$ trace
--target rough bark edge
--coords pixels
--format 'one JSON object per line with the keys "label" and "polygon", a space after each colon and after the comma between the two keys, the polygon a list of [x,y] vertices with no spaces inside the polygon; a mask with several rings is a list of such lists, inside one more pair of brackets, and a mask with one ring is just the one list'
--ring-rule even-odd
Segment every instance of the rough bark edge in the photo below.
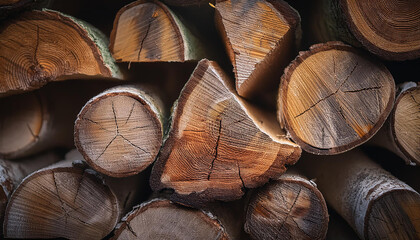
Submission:
{"label": "rough bark edge", "polygon": [[306,151],[313,154],[320,155],[332,155],[346,152],[362,144],[372,138],[385,122],[389,115],[394,104],[395,94],[395,83],[392,81],[393,86],[391,90],[388,103],[384,110],[382,115],[377,122],[368,133],[358,140],[344,146],[331,148],[318,148],[308,144],[301,140],[289,126],[287,122],[287,118],[285,112],[287,112],[284,96],[286,95],[291,76],[294,71],[306,58],[322,51],[335,50],[346,51],[351,52],[369,60],[377,63],[377,67],[389,76],[390,79],[394,79],[388,70],[381,62],[375,61],[375,59],[352,47],[341,42],[335,41],[331,41],[329,42],[312,45],[309,50],[301,52],[299,54],[289,65],[284,71],[280,84],[278,98],[278,113],[278,118],[281,123],[286,129],[294,141]]}
{"label": "rough bark edge", "polygon": [[152,161],[147,164],[134,169],[128,176],[126,173],[117,173],[109,171],[97,165],[85,152],[83,147],[80,142],[79,137],[79,132],[78,128],[79,122],[90,108],[93,105],[105,98],[117,96],[126,96],[134,99],[140,102],[142,106],[146,108],[148,112],[153,112],[150,115],[158,126],[162,126],[159,130],[162,140],[164,136],[164,116],[162,112],[155,102],[144,91],[137,89],[135,89],[129,86],[124,86],[121,89],[121,85],[113,88],[108,89],[89,100],[83,107],[80,112],[77,116],[75,123],[74,134],[74,142],[77,149],[81,154],[83,158],[88,164],[91,167],[96,171],[104,174],[108,176],[120,178],[121,177],[127,177],[132,175],[137,174],[143,171],[150,165],[155,161],[160,154],[159,153],[154,157]]}

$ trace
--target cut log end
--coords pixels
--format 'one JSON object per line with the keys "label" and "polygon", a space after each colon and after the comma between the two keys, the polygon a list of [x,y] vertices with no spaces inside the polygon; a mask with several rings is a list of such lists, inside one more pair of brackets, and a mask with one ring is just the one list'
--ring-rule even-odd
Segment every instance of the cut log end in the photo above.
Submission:
{"label": "cut log end", "polygon": [[48,10],[38,11],[33,11],[25,12],[15,18],[8,19],[1,28],[0,39],[0,46],[6,46],[0,49],[0,95],[11,94],[15,92],[24,91],[35,89],[40,87],[51,81],[58,81],[73,78],[90,77],[119,77],[117,70],[108,52],[103,48],[103,44],[100,36],[96,34],[97,30],[89,31],[90,27],[60,13]]}
{"label": "cut log end", "polygon": [[118,215],[118,208],[115,195],[95,176],[81,169],[75,168],[54,168],[36,172],[25,179],[13,194],[7,207],[5,216],[4,227],[4,235],[8,238],[54,238],[61,237],[71,239],[84,239],[103,238],[113,229],[117,221]]}
{"label": "cut log end", "polygon": [[420,166],[420,87],[418,84],[417,87],[410,88],[399,95],[396,101],[391,120],[391,130],[394,137],[396,143],[399,149],[404,155],[408,162],[413,162]]}
{"label": "cut log end", "polygon": [[0,113],[1,111],[0,120],[0,156],[6,158],[11,158],[30,148],[39,138],[40,133],[43,127],[44,118],[43,105],[41,100],[37,94],[33,93],[29,93],[18,97],[13,96],[6,99],[2,99],[0,102]]}
{"label": "cut log end", "polygon": [[365,238],[368,239],[416,239],[420,238],[420,196],[418,193],[411,191],[394,191],[386,194],[372,203],[365,228]]}
{"label": "cut log end", "polygon": [[[183,90],[173,111],[171,130],[152,173],[151,184],[154,190],[169,188],[174,189],[178,200],[182,197],[188,205],[200,201],[229,200],[239,199],[243,194],[243,188],[260,186],[273,177],[277,177],[286,170],[285,165],[294,164],[300,156],[301,150],[297,145],[285,139],[279,127],[274,118],[270,121],[257,115],[245,102],[237,96],[231,82],[227,76],[216,63],[205,59],[200,62]],[[273,125],[278,128],[269,129]]]}
{"label": "cut log end", "polygon": [[260,190],[256,194],[251,197],[250,203],[247,209],[247,215],[245,225],[245,231],[249,233],[253,239],[276,239],[280,236],[285,239],[324,239],[327,233],[328,221],[328,213],[325,201],[320,192],[307,180],[300,177],[290,176],[286,173],[277,181],[271,183]]}
{"label": "cut log end", "polygon": [[346,0],[341,0],[344,12],[346,15],[348,24],[350,29],[358,40],[370,51],[383,58],[390,60],[401,60],[414,59],[420,57],[420,26],[420,18],[417,17],[420,10],[420,1],[400,1],[396,0],[384,1],[368,1]]}
{"label": "cut log end", "polygon": [[278,113],[278,118],[283,120],[293,139],[306,151],[317,154],[337,154],[353,148],[361,144],[371,138],[383,124],[390,112],[395,98],[395,84],[392,76],[382,64],[364,56],[353,48],[338,42],[330,42],[312,46],[310,50],[302,53],[290,64],[282,78],[279,92]]}
{"label": "cut log end", "polygon": [[140,0],[127,5],[118,12],[114,22],[114,27],[111,34],[110,45],[111,52],[116,60],[120,62],[158,62],[162,61],[177,62],[182,62],[187,60],[184,51],[184,40],[173,14],[166,6],[158,1],[148,0]]}
{"label": "cut log end", "polygon": [[122,87],[118,87],[113,90],[111,89],[90,100],[82,110],[77,119],[75,125],[75,142],[78,149],[83,155],[85,159],[92,168],[107,175],[115,177],[124,177],[136,174],[142,171],[154,161],[162,144],[162,139],[163,131],[160,117],[153,107],[138,94],[129,90],[119,89]]}
{"label": "cut log end", "polygon": [[187,208],[177,205],[167,200],[159,199],[155,199],[136,208],[124,218],[122,223],[116,230],[113,239],[164,239],[215,239],[228,239],[226,231],[217,219],[211,215],[199,210]]}

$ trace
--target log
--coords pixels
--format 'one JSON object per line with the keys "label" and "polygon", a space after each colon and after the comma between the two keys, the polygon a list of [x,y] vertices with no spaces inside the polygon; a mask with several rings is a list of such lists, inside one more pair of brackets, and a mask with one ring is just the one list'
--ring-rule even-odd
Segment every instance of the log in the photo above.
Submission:
{"label": "log", "polygon": [[328,210],[324,198],[316,186],[316,184],[297,172],[289,170],[275,181],[269,183],[262,188],[250,192],[250,199],[246,211],[245,231],[254,239],[314,239],[325,239],[328,226]]}
{"label": "log", "polygon": [[11,15],[12,15],[24,10],[34,8],[42,8],[49,7],[51,4],[52,0],[0,0],[0,19],[5,19]]}
{"label": "log", "polygon": [[273,116],[259,110],[237,96],[228,76],[220,69],[217,63],[205,59],[200,61],[189,80],[184,87],[178,100],[174,105],[171,118],[171,127],[151,174],[150,185],[155,192],[167,188],[175,190],[171,199],[190,205],[199,205],[203,203],[218,200],[231,201],[240,198],[244,193],[244,188],[254,188],[266,183],[268,179],[277,177],[286,170],[285,165],[294,164],[300,156],[301,150],[297,145],[287,139]]}
{"label": "log", "polygon": [[[135,184],[141,184],[131,177],[130,181],[119,179],[104,179],[93,170],[84,168],[79,160],[72,165],[72,160],[68,159],[36,172],[25,178],[12,195],[6,209],[4,225],[4,233],[6,238],[43,238],[92,239],[101,239],[108,235],[114,228],[127,209],[132,207],[137,200],[134,196],[138,196],[137,192],[142,190]],[[127,186],[131,186],[131,195],[127,191],[125,197],[121,195]]]}
{"label": "log", "polygon": [[311,34],[317,42],[322,42],[334,40],[340,40],[351,44],[355,46],[362,46],[372,53],[386,60],[395,60],[399,61],[420,58],[420,36],[418,12],[420,9],[420,3],[417,1],[399,1],[395,0],[387,1],[382,1],[330,0],[321,0],[313,10],[313,16],[310,20],[312,30]]}
{"label": "log", "polygon": [[123,7],[117,14],[111,34],[109,48],[117,62],[182,62],[202,59],[205,55],[204,49],[199,39],[184,20],[172,11],[164,4],[155,0],[138,0]]}
{"label": "log", "polygon": [[420,87],[417,83],[411,82],[407,82],[400,85],[398,89],[394,107],[387,121],[378,133],[372,140],[372,144],[386,148],[396,154],[404,160],[406,164],[415,166],[420,164]]}
{"label": "log", "polygon": [[371,160],[359,150],[354,150],[347,153],[335,156],[326,156],[304,155],[298,165],[309,177],[316,178],[318,187],[323,194],[328,203],[349,223],[361,239],[416,239],[420,238],[420,194],[409,186],[392,175]]}
{"label": "log", "polygon": [[215,21],[234,69],[236,84],[236,89],[239,95],[249,99],[258,95],[274,89],[278,86],[278,80],[281,76],[284,69],[296,53],[301,37],[299,14],[285,2],[281,0],[277,1],[253,0],[249,1],[217,1],[216,6]]}
{"label": "log", "polygon": [[395,97],[395,84],[392,76],[385,66],[355,49],[339,42],[329,42],[321,44],[313,45],[307,52],[301,52],[287,68],[281,80],[278,101],[278,118],[282,124],[289,132],[293,140],[297,143],[306,151],[316,154],[338,154],[349,150],[369,140],[382,126],[392,109]]}
{"label": "log", "polygon": [[182,206],[165,199],[157,198],[141,204],[137,206],[128,214],[123,218],[121,223],[117,227],[112,238],[113,239],[152,239],[157,237],[160,239],[212,239],[232,239],[225,228],[221,223],[216,216],[209,212]]}
{"label": "log", "polygon": [[118,69],[108,50],[105,38],[98,30],[88,24],[61,13],[50,10],[33,10],[21,14],[4,22],[0,26],[0,45],[5,47],[0,48],[0,96],[8,95],[39,88],[49,82],[70,79],[97,78],[120,78]]}
{"label": "log", "polygon": [[89,83],[85,81],[73,81],[67,82],[55,83],[33,92],[8,97],[0,99],[0,132],[0,156],[9,159],[14,159],[32,155],[50,149],[57,147],[65,148],[69,149],[74,148],[73,135],[74,122],[79,111],[90,97],[111,86],[113,83]]}
{"label": "log", "polygon": [[74,128],[74,141],[77,148],[82,154],[84,158],[91,167],[97,171],[112,177],[125,177],[137,174],[147,168],[155,159],[159,151],[162,144],[163,132],[163,125],[165,121],[165,108],[158,97],[151,92],[135,85],[119,86],[106,90],[89,100],[80,112],[76,120]]}

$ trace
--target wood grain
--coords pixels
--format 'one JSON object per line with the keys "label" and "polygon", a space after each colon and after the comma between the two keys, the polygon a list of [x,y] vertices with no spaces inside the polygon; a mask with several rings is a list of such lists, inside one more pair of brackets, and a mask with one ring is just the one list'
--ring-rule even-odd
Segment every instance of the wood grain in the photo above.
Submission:
{"label": "wood grain", "polygon": [[309,152],[317,154],[335,154],[349,150],[363,143],[373,136],[383,124],[391,111],[395,97],[395,84],[392,76],[382,64],[366,56],[349,46],[338,42],[330,42],[312,46],[309,51],[303,52],[290,64],[282,78],[280,86],[278,102],[278,117],[291,134],[293,140],[300,144],[302,148]]}

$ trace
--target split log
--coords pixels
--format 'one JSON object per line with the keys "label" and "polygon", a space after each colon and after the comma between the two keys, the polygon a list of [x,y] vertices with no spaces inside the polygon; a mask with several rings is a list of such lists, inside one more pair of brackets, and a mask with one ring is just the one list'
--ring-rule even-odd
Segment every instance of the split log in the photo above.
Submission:
{"label": "split log", "polygon": [[209,212],[190,208],[178,205],[168,200],[162,199],[154,199],[135,207],[130,213],[125,216],[115,230],[115,234],[112,239],[152,239],[157,237],[161,239],[236,239],[231,237],[225,228],[215,215]]}
{"label": "split log", "polygon": [[368,1],[346,0],[321,0],[313,10],[313,16],[311,20],[312,35],[316,38],[317,42],[322,42],[334,40],[340,40],[351,44],[355,46],[362,46],[372,53],[387,60],[401,60],[415,59],[420,57],[420,28],[419,30],[420,20],[418,13],[420,10],[420,1],[400,1],[396,0],[384,1],[376,0]]}
{"label": "split log", "polygon": [[392,109],[395,97],[395,84],[392,76],[385,66],[347,45],[337,42],[328,42],[328,43],[313,45],[309,51],[303,52],[289,65],[281,79],[278,101],[278,118],[289,132],[293,140],[297,143],[306,151],[316,154],[337,154],[351,149],[367,141],[378,131],[385,121]]}
{"label": "split log", "polygon": [[0,99],[0,132],[0,157],[11,159],[23,157],[42,152],[42,151],[56,147],[68,148],[69,149],[74,148],[73,137],[73,132],[74,122],[79,111],[89,98],[106,88],[111,86],[111,83],[89,83],[82,81],[73,81],[69,82],[55,83],[33,92],[8,97]]}
{"label": "split log", "polygon": [[244,227],[246,232],[250,234],[253,239],[325,239],[328,226],[328,210],[324,198],[313,182],[296,172],[289,170],[275,181],[269,183],[262,188],[252,191],[246,212],[246,221]]}
{"label": "split log", "polygon": [[302,168],[309,177],[316,179],[318,187],[323,194],[328,203],[347,221],[362,239],[420,239],[420,194],[403,182],[399,180],[379,166],[358,150],[355,150],[347,153],[335,156],[325,156],[305,155],[298,165]]}
{"label": "split log", "polygon": [[384,147],[393,152],[406,161],[406,164],[415,165],[420,165],[420,87],[418,83],[408,82],[399,86],[398,92],[393,109],[388,119],[384,125],[371,141],[374,144]]}
{"label": "split log", "polygon": [[297,145],[287,139],[274,118],[256,108],[237,96],[228,76],[223,72],[215,62],[205,59],[200,61],[181,93],[179,98],[173,108],[171,119],[171,128],[152,171],[151,180],[152,189],[156,191],[167,188],[174,189],[173,200],[181,201],[185,204],[196,205],[215,200],[231,201],[240,198],[244,193],[244,188],[255,188],[280,175],[286,170],[285,165],[294,164],[300,156],[301,150]]}
{"label": "split log", "polygon": [[77,117],[74,128],[74,140],[76,146],[90,166],[97,171],[109,176],[118,177],[126,177],[139,173],[148,167],[155,159],[162,145],[164,117],[165,108],[158,97],[138,86],[118,86],[107,90],[94,97],[86,103]]}
{"label": "split log", "polygon": [[225,0],[227,1],[217,1],[216,6],[215,20],[220,34],[224,42],[226,50],[234,68],[236,83],[236,89],[239,95],[246,98],[251,98],[256,95],[261,93],[276,89],[279,80],[284,69],[292,59],[296,52],[301,38],[300,23],[300,18],[298,13],[284,1],[247,0],[237,1]]}
{"label": "split log", "polygon": [[204,49],[199,39],[191,29],[186,22],[162,3],[156,0],[138,0],[124,7],[118,12],[114,22],[114,26],[111,34],[109,47],[115,59],[119,62],[181,62],[201,59],[205,56]]}
{"label": "split log", "polygon": [[[4,225],[4,233],[6,238],[43,238],[92,239],[101,239],[108,235],[114,228],[126,209],[130,209],[137,200],[134,196],[139,196],[136,192],[140,191],[138,179],[103,179],[93,170],[85,168],[79,161],[72,164],[72,160],[67,159],[30,175],[23,180],[11,197],[6,209]],[[132,187],[130,192],[124,191],[128,186]]]}
{"label": "split log", "polygon": [[36,89],[52,81],[60,81],[68,79],[93,78],[119,78],[119,72],[108,50],[105,38],[98,30],[84,22],[51,10],[35,10],[20,14],[14,18],[9,19],[0,25],[0,45],[5,47],[0,48],[0,95],[9,95],[14,93]]}

